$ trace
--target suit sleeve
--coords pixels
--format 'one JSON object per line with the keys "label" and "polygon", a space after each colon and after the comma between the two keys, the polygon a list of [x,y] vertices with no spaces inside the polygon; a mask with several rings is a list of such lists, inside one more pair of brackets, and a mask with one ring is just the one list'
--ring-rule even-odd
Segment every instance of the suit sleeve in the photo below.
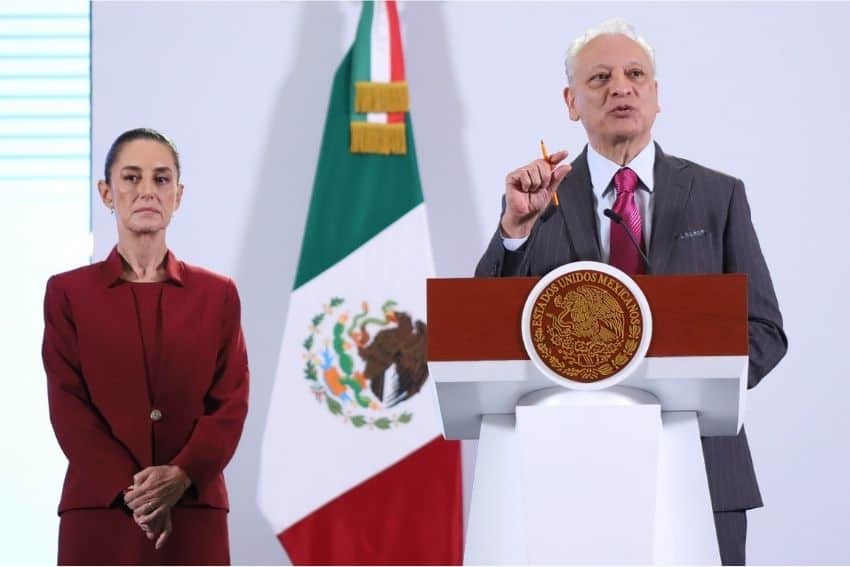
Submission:
{"label": "suit sleeve", "polygon": [[732,193],[724,238],[724,272],[748,273],[749,364],[748,387],[752,388],[779,363],[787,351],[787,339],[783,329],[783,322],[771,278],[752,221],[744,186],[740,180],[736,180]]}
{"label": "suit sleeve", "polygon": [[216,369],[212,384],[205,397],[205,414],[198,420],[187,443],[170,464],[176,465],[183,469],[196,487],[201,487],[219,475],[232,457],[239,441],[247,413],[249,373],[246,347],[241,326],[241,308],[238,293],[232,281],[228,280],[225,294],[222,341],[218,351]]}
{"label": "suit sleeve", "polygon": [[[524,244],[515,251],[510,251],[505,248],[499,224],[496,229],[486,249],[475,270],[475,277],[500,277],[528,275],[528,264],[526,260],[529,244],[536,229],[536,225]],[[504,195],[502,201],[502,211],[500,216],[504,214],[506,203]]]}
{"label": "suit sleeve", "polygon": [[47,377],[49,412],[54,431],[60,446],[69,460],[69,468],[77,470],[76,479],[86,479],[87,486],[75,487],[77,492],[105,507],[110,506],[124,489],[132,483],[132,477],[140,468],[127,448],[111,434],[109,426],[92,403],[81,367],[76,330],[69,300],[59,281],[53,276],[47,284],[44,306],[45,327],[42,349],[43,361]]}
{"label": "suit sleeve", "polygon": [[491,239],[487,248],[476,266],[475,273],[475,277],[497,277],[502,276],[503,263],[507,252],[504,247],[502,239],[499,230],[497,229]]}

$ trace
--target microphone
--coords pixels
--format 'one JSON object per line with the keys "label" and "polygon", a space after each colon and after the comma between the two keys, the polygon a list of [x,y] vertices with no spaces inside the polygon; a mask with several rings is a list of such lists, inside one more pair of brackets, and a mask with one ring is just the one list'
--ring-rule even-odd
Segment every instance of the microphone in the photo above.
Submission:
{"label": "microphone", "polygon": [[606,208],[603,212],[605,216],[615,223],[621,226],[629,240],[638,252],[645,263],[647,269],[647,273],[652,273],[651,265],[647,257],[632,235],[630,230],[624,224],[622,216],[615,212],[609,208]]}

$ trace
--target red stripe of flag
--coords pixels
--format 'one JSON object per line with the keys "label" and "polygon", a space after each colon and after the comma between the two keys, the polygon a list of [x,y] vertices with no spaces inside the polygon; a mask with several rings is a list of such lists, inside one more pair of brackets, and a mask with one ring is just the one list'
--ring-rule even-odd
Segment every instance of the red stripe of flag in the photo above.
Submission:
{"label": "red stripe of flag", "polygon": [[[401,81],[405,80],[405,75],[404,62],[399,19],[395,0],[391,0],[386,2],[387,13],[389,25],[390,41],[390,81]],[[388,123],[404,123],[404,113],[388,113]]]}
{"label": "red stripe of flag", "polygon": [[463,560],[461,464],[459,441],[445,441],[439,437],[405,457],[400,461],[329,502],[278,535],[294,565],[461,565]]}

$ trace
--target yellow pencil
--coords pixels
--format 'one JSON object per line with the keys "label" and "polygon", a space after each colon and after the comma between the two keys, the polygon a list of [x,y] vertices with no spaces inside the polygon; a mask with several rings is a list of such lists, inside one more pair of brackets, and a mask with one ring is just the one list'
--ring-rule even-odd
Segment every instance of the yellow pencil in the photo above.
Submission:
{"label": "yellow pencil", "polygon": [[[543,158],[548,164],[549,162],[549,156],[544,142],[541,138],[540,142],[540,146]],[[557,193],[557,187],[552,196],[552,200],[555,206],[559,208],[559,199]],[[551,170],[551,164],[549,164],[550,168]]]}

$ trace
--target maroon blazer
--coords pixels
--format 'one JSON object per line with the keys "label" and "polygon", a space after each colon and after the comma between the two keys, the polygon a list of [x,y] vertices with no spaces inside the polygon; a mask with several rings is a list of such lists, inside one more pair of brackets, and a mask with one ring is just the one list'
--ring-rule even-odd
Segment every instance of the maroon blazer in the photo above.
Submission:
{"label": "maroon blazer", "polygon": [[222,471],[236,449],[247,411],[249,376],[246,349],[240,322],[240,301],[233,281],[227,278],[177,260],[169,250],[166,260],[167,281],[162,292],[160,355],[149,382],[131,285],[121,279],[123,261],[114,247],[107,260],[51,277],[46,286],[43,359],[47,376],[50,416],[57,439],[69,462],[58,513],[71,509],[110,507],[137,472],[151,465],[173,464],[182,467],[193,483],[178,505],[198,505],[227,509],[228,504]]}

